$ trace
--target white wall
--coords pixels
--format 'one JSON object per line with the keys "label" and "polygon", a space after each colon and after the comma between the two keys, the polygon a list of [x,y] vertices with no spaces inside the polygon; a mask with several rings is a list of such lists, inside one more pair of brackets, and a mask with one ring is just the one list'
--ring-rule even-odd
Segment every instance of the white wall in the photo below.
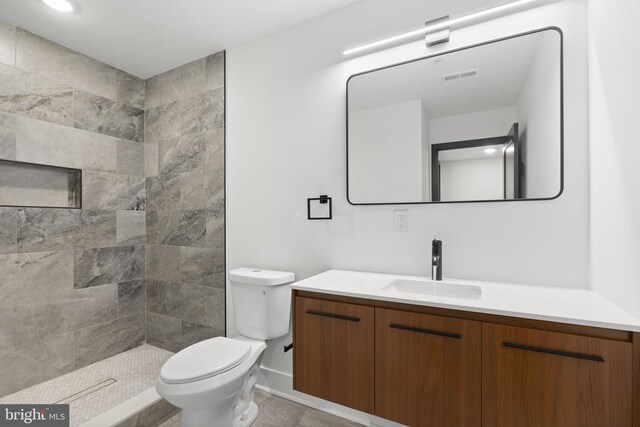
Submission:
{"label": "white wall", "polygon": [[[432,1],[424,0],[366,0],[266,38],[228,50],[227,111],[228,267],[253,266],[294,271],[299,280],[331,268],[339,268],[427,275],[431,238],[444,240],[445,276],[554,286],[587,287],[589,251],[588,192],[588,91],[586,31],[586,3],[581,0],[568,0],[453,32],[451,43],[428,49],[420,42],[346,61],[340,53],[344,48],[423,25],[423,21],[447,14],[460,14],[502,1],[474,0]],[[392,234],[392,210],[408,206],[352,206],[347,203],[345,177],[345,82],[350,75],[440,50],[454,48],[550,25],[560,25],[566,33],[566,192],[555,201],[427,205],[409,207],[409,235]],[[334,221],[306,221],[306,198],[328,193],[334,200]],[[280,371],[291,372],[291,352],[283,354],[281,345],[291,340],[288,336],[268,345],[262,365]],[[229,335],[234,336],[233,311],[228,309]]]}
{"label": "white wall", "polygon": [[410,101],[350,112],[349,143],[350,168],[349,173],[350,199],[352,203],[382,203],[391,201],[404,202],[421,201],[423,192],[422,183],[422,103],[420,99]]}
{"label": "white wall", "polygon": [[546,32],[541,34],[540,42],[532,63],[532,67],[521,92],[517,108],[520,137],[524,147],[526,179],[525,194],[527,198],[546,198],[555,197],[560,191],[560,171],[561,167],[560,150],[560,131],[561,126],[560,113],[560,57],[557,47],[558,37],[555,32]]}
{"label": "white wall", "polygon": [[589,0],[590,43],[591,139],[591,258],[593,287],[596,292],[608,298],[636,316],[640,316],[640,149],[638,125],[640,114],[640,80],[637,75],[640,68],[640,51],[637,46],[640,35],[637,19],[640,15],[640,3],[636,0],[619,0],[614,3],[609,0]]}
{"label": "white wall", "polygon": [[441,161],[441,201],[474,200],[494,200],[504,198],[504,179],[503,160],[502,156],[491,156],[491,157],[449,161]]}
{"label": "white wall", "polygon": [[430,119],[430,143],[433,144],[485,138],[504,136],[508,133],[510,129],[517,120],[517,112],[515,107],[502,109],[478,112],[460,115],[437,118]]}

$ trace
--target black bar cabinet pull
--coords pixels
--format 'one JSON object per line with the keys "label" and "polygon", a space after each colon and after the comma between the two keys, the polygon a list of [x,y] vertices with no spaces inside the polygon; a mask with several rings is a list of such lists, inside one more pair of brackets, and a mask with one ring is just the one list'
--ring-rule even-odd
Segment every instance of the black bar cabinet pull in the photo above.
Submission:
{"label": "black bar cabinet pull", "polygon": [[419,328],[392,323],[388,326],[391,328],[421,333],[457,339],[461,339],[461,335],[457,334],[430,330]]}
{"label": "black bar cabinet pull", "polygon": [[360,318],[348,316],[329,313],[319,311],[311,310],[307,310],[306,313],[309,314],[324,317],[337,319],[349,321],[354,322],[359,322]]}
{"label": "black bar cabinet pull", "polygon": [[503,346],[509,348],[531,351],[548,354],[567,357],[598,362],[605,362],[604,358],[598,356],[588,355],[577,353],[567,352],[536,347],[516,344],[507,342],[503,342]]}

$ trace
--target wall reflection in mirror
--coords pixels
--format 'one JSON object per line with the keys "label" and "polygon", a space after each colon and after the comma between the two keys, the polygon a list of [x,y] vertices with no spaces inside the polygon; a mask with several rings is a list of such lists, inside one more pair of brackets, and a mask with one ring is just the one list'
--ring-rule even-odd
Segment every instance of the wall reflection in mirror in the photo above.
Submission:
{"label": "wall reflection in mirror", "polygon": [[546,29],[444,54],[397,65],[353,76],[348,83],[348,198],[352,204],[376,204],[549,199],[557,197],[562,192],[562,34],[554,29]]}

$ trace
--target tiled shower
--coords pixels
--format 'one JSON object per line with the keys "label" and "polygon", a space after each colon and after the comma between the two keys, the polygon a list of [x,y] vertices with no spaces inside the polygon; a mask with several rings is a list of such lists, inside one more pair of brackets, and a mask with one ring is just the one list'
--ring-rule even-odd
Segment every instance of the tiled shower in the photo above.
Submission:
{"label": "tiled shower", "polygon": [[[42,207],[7,206],[0,208],[0,397],[84,367],[146,343],[175,352],[201,339],[225,334],[224,245],[224,51],[145,80],[136,77],[9,24],[0,22],[0,159],[17,163],[0,162],[0,193],[24,196],[33,205],[34,194],[41,195]],[[82,170],[81,209],[49,207],[58,188],[34,177],[31,181],[16,178],[15,168],[30,168],[25,163]]]}

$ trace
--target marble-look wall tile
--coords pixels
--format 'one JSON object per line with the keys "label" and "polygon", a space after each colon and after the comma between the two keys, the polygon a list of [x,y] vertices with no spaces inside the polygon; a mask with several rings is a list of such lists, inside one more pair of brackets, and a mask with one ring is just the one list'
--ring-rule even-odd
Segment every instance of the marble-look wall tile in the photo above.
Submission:
{"label": "marble-look wall tile", "polygon": [[206,229],[206,247],[219,248],[225,249],[225,199],[218,199],[213,204],[211,209],[207,210]]}
{"label": "marble-look wall tile", "polygon": [[17,210],[13,208],[4,208],[0,207],[0,254],[8,254],[17,252]]}
{"label": "marble-look wall tile", "polygon": [[145,210],[146,198],[145,178],[127,175],[120,175],[91,171],[83,171],[83,208],[87,209],[102,210]]}
{"label": "marble-look wall tile", "polygon": [[159,309],[159,302],[158,297],[159,287],[159,283],[157,280],[147,279],[145,280],[146,294],[146,298],[145,303],[147,312],[151,312],[158,313]]}
{"label": "marble-look wall tile", "polygon": [[42,341],[28,346],[11,348],[0,352],[0,392],[0,397],[4,396],[38,383],[42,382],[69,372],[73,370],[73,353],[74,343],[73,332],[60,335],[49,337]]}
{"label": "marble-look wall tile", "polygon": [[222,51],[206,57],[206,81],[205,90],[209,90],[224,87],[225,81],[225,52]]}
{"label": "marble-look wall tile", "polygon": [[144,279],[145,263],[144,245],[138,246],[129,246],[93,249],[77,250],[75,254],[74,273],[74,284],[75,288],[88,288],[108,284],[141,279]]}
{"label": "marble-look wall tile", "polygon": [[[2,274],[2,280],[0,280],[0,294],[5,302],[16,299],[18,295],[20,287],[20,283],[18,274],[19,272],[20,254],[9,254],[7,255],[0,255],[0,271]],[[179,247],[178,249],[178,257],[179,255]]]}
{"label": "marble-look wall tile", "polygon": [[203,168],[205,164],[205,152],[207,133],[203,132],[161,141],[158,142],[159,174],[167,174],[185,172],[196,170]]}
{"label": "marble-look wall tile", "polygon": [[118,174],[122,174],[143,177],[145,176],[145,149],[147,145],[122,139],[117,142],[117,170]]}
{"label": "marble-look wall tile", "polygon": [[158,245],[159,243],[158,215],[158,211],[150,211],[146,210],[146,243],[152,245]]}
{"label": "marble-look wall tile", "polygon": [[224,253],[224,249],[203,248],[181,247],[181,265],[182,283],[204,286],[215,287],[224,287],[224,280],[219,280],[219,274],[224,279],[224,268],[225,264]]}
{"label": "marble-look wall tile", "polygon": [[225,127],[220,127],[210,131],[210,137],[206,139],[206,166],[208,170],[224,171],[225,163]]}
{"label": "marble-look wall tile", "polygon": [[202,132],[219,128],[224,126],[224,89],[220,88],[200,94],[196,96],[180,102],[179,117],[180,115],[180,131],[181,135],[185,135],[193,133]]}
{"label": "marble-look wall tile", "polygon": [[181,107],[178,101],[145,110],[145,142],[165,140],[180,136],[180,113]]}
{"label": "marble-look wall tile", "polygon": [[183,321],[182,326],[182,336],[181,349],[183,349],[198,342],[212,338],[225,335],[224,330],[220,330],[198,323]]}
{"label": "marble-look wall tile", "polygon": [[118,283],[118,318],[126,317],[142,313],[145,311],[145,283],[144,279],[139,280],[129,281]]}
{"label": "marble-look wall tile", "polygon": [[115,112],[117,103],[113,100],[89,93],[80,91],[75,91],[74,98],[74,125],[76,128],[108,135],[114,133],[115,121]]}
{"label": "marble-look wall tile", "polygon": [[16,160],[16,120],[14,115],[0,112],[0,159],[11,160]]}
{"label": "marble-look wall tile", "polygon": [[117,78],[117,94],[116,101],[136,108],[142,110],[146,107],[144,105],[145,95],[145,84],[144,80],[118,69]]}
{"label": "marble-look wall tile", "polygon": [[215,205],[220,200],[224,198],[224,170],[204,170],[200,171],[189,172],[181,175],[181,209],[186,210],[208,209]]}
{"label": "marble-look wall tile", "polygon": [[48,40],[26,31],[18,28],[16,32],[16,67],[34,73],[48,76],[54,81],[105,97],[113,100],[117,99],[117,82],[118,70],[112,67]]}
{"label": "marble-look wall tile", "polygon": [[74,360],[75,368],[78,369],[136,347],[144,343],[145,339],[145,319],[144,314],[138,314],[133,316],[122,318],[98,325],[75,331],[75,354]]}
{"label": "marble-look wall tile", "polygon": [[54,83],[47,79],[27,73],[18,69],[0,64],[0,111],[3,111],[44,121],[68,126],[73,124],[73,91],[72,87]]}
{"label": "marble-look wall tile", "polygon": [[203,324],[206,323],[206,288],[199,286],[178,283],[164,282],[159,282],[159,313],[189,321]]}
{"label": "marble-look wall tile", "polygon": [[125,211],[117,211],[117,244],[121,246],[126,245],[142,245],[146,243],[146,216],[144,211],[138,211],[129,210]]}
{"label": "marble-look wall tile", "polygon": [[192,97],[177,101],[147,110],[145,118],[145,138],[146,142],[169,140],[184,135],[208,131],[218,128],[224,127],[224,88],[219,88]]}
{"label": "marble-look wall tile", "polygon": [[103,210],[113,210],[117,209],[120,195],[119,188],[119,175],[111,173],[106,173],[91,171],[83,171],[83,183],[82,196],[84,209]]}
{"label": "marble-look wall tile", "polygon": [[[145,309],[147,288],[145,284],[146,172],[144,134],[144,107],[145,81],[0,21],[0,159],[4,159],[83,169],[84,210],[23,208],[0,208],[0,396],[68,372],[74,367],[74,347],[76,369],[141,344],[145,338]],[[179,247],[175,274],[180,278]],[[179,206],[179,181],[174,206]],[[158,162],[156,149],[155,162],[156,174]]]}
{"label": "marble-look wall tile", "polygon": [[18,209],[17,222],[17,246],[18,252],[33,252],[63,249],[71,249],[81,246],[82,237],[79,232],[81,225],[81,211],[77,210],[67,209],[24,208]]}
{"label": "marble-look wall tile", "polygon": [[144,140],[144,121],[145,115],[144,110],[139,109],[123,104],[119,103],[116,109],[116,125],[115,132],[111,135],[121,138],[142,143]]}
{"label": "marble-look wall tile", "polygon": [[146,182],[144,177],[131,176],[127,175],[118,175],[118,197],[117,210],[131,210],[144,211],[146,208]]}
{"label": "marble-look wall tile", "polygon": [[226,294],[224,288],[207,288],[207,320],[206,324],[211,327],[218,330],[224,331],[226,322],[226,313],[225,308]]}
{"label": "marble-look wall tile", "polygon": [[5,255],[0,255],[0,271],[2,275],[0,282],[0,294],[2,302],[8,302],[20,299],[69,291],[73,289],[73,251],[52,251],[48,252],[39,252]]}
{"label": "marble-look wall tile", "polygon": [[77,289],[69,292],[37,297],[22,299],[17,302],[18,318],[18,345],[23,345],[45,339],[51,336],[114,320],[117,316],[117,284],[111,284],[87,289]]}
{"label": "marble-look wall tile", "polygon": [[153,142],[145,142],[144,147],[144,159],[145,177],[153,177],[158,175],[159,171],[159,163],[158,142],[151,141]]}
{"label": "marble-look wall tile", "polygon": [[116,228],[117,224],[115,211],[103,210],[83,210],[81,216],[81,224],[80,237],[83,242],[83,247],[88,248],[95,248],[113,246],[116,244]]}
{"label": "marble-look wall tile", "polygon": [[[16,298],[26,298],[64,293],[68,293],[73,290],[74,258],[74,250],[63,250],[61,251],[54,251],[23,253],[18,255],[16,282],[18,290],[16,294]],[[2,291],[1,295],[7,299],[7,294]]]}
{"label": "marble-look wall tile", "polygon": [[146,277],[150,279],[179,282],[181,279],[181,267],[180,248],[167,246],[146,245],[146,255],[145,259],[146,267]]}
{"label": "marble-look wall tile", "polygon": [[85,130],[128,140],[142,142],[144,135],[144,111],[100,96],[80,91],[76,91],[74,98],[74,126],[79,129]]}
{"label": "marble-look wall tile", "polygon": [[182,321],[179,319],[151,312],[146,312],[147,324],[147,343],[170,351],[176,352],[182,349]]}
{"label": "marble-look wall tile", "polygon": [[207,63],[206,58],[202,58],[150,78],[146,80],[145,109],[151,109],[175,101],[197,95],[205,90],[206,80],[205,74],[206,74]]}
{"label": "marble-look wall tile", "polygon": [[112,137],[23,117],[16,117],[16,157],[19,161],[105,172],[116,172],[117,146],[117,139]]}
{"label": "marble-look wall tile", "polygon": [[204,247],[206,235],[206,211],[200,210],[192,211],[162,211],[158,212],[158,219],[159,241],[161,245],[180,246],[187,246]]}
{"label": "marble-look wall tile", "polygon": [[224,330],[220,330],[201,324],[187,321],[155,313],[147,312],[147,343],[170,351],[177,352],[189,346],[201,341],[218,336],[224,336]]}
{"label": "marble-look wall tile", "polygon": [[15,38],[16,28],[15,26],[5,22],[0,21],[0,63],[7,64],[5,65],[15,66],[15,50],[16,42]]}
{"label": "marble-look wall tile", "polygon": [[17,309],[15,301],[8,300],[0,300],[0,351],[17,346]]}
{"label": "marble-look wall tile", "polygon": [[147,210],[170,210],[175,208],[180,199],[180,175],[160,175],[158,176],[146,178],[146,182]]}

